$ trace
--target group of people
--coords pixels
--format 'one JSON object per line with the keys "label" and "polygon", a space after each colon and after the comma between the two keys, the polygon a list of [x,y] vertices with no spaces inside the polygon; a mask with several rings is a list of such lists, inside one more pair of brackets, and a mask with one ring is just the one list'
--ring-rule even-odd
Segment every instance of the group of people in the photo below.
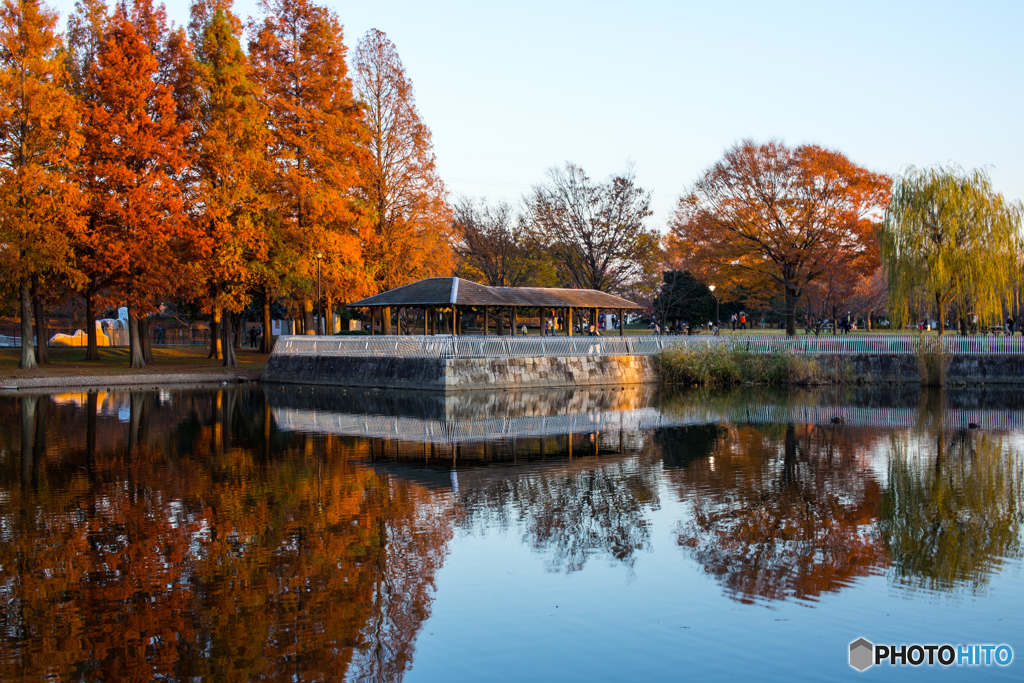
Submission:
{"label": "group of people", "polygon": [[[581,328],[579,323],[574,326],[574,333],[579,334],[586,331],[589,336],[600,336],[600,331],[599,327],[593,324],[589,325],[589,328],[585,327]],[[542,336],[554,336],[556,332],[554,320],[548,320],[541,326],[541,332]],[[522,333],[527,335],[527,328],[525,324],[522,327]]]}
{"label": "group of people", "polygon": [[737,325],[739,325],[739,330],[743,331],[747,330],[747,315],[744,310],[737,313],[733,313],[730,318],[730,321],[733,331],[737,331]]}
{"label": "group of people", "polygon": [[698,325],[692,325],[686,321],[679,321],[675,322],[670,322],[663,331],[659,322],[654,322],[651,328],[656,336],[661,334],[672,335],[682,335],[689,336],[699,334],[701,330],[707,329],[713,334],[718,336],[719,332],[718,326],[710,320],[706,326],[702,324]]}

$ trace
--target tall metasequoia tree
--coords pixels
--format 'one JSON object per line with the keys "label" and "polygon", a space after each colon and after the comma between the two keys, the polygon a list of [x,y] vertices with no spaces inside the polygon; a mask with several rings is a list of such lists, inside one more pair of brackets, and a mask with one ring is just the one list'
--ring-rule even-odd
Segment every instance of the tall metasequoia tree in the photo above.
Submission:
{"label": "tall metasequoia tree", "polygon": [[[78,0],[68,22],[68,68],[70,87],[76,98],[86,127],[91,124],[91,113],[96,102],[96,93],[92,90],[89,75],[96,64],[105,36],[108,14],[105,0]],[[86,305],[87,360],[99,360],[96,315],[101,293],[111,283],[113,275],[102,263],[102,249],[93,238],[97,233],[97,214],[90,202],[85,209],[86,229],[81,239],[76,240],[74,244],[77,268],[82,272],[85,280],[81,291]],[[95,160],[84,154],[78,158],[77,175],[84,193],[88,198],[95,190],[96,174],[92,164]]]}
{"label": "tall metasequoia tree", "polygon": [[249,49],[252,80],[258,85],[268,111],[271,134],[269,147],[275,170],[265,188],[275,211],[280,217],[280,235],[274,236],[276,269],[268,273],[268,289],[289,293],[302,301],[306,332],[314,334],[312,293],[316,285],[316,252],[323,252],[323,277],[339,283],[338,290],[365,291],[369,285],[363,267],[358,231],[363,227],[366,213],[356,191],[362,184],[357,169],[366,166],[367,139],[360,106],[355,102],[345,60],[346,53],[340,24],[334,13],[308,0],[262,0],[260,6],[266,16],[253,26]]}
{"label": "tall metasequoia tree", "polygon": [[[37,364],[33,351],[31,287],[46,272],[73,274],[70,239],[80,228],[80,193],[68,174],[80,141],[78,116],[73,97],[66,91],[62,44],[56,32],[57,14],[37,0],[4,0],[0,13],[0,241],[4,246],[0,253],[4,268],[18,284],[22,347],[19,368],[34,368]],[[40,338],[40,349],[45,348],[46,339]]]}
{"label": "tall metasequoia tree", "polygon": [[[267,243],[263,218],[265,203],[260,187],[269,172],[266,154],[267,133],[264,124],[266,112],[257,99],[255,87],[247,75],[247,59],[240,46],[237,31],[240,25],[226,6],[210,8],[204,4],[193,5],[193,30],[195,49],[194,73],[199,94],[197,128],[199,149],[195,166],[196,186],[196,205],[202,207],[199,219],[207,241],[203,271],[208,281],[207,299],[211,308],[230,311],[242,309],[267,257]],[[235,365],[234,345],[230,339],[231,324],[224,323],[222,327],[222,353],[225,366]]]}
{"label": "tall metasequoia tree", "polygon": [[966,172],[958,167],[938,167],[929,169],[911,168],[895,181],[881,236],[882,253],[889,279],[890,312],[901,325],[913,308],[920,313],[932,309],[938,318],[940,335],[944,331],[946,314],[952,309],[962,321],[973,312],[986,324],[1001,320],[1004,302],[1011,296],[1014,275],[1019,269],[1021,205],[1006,202],[1002,195],[993,191],[989,177],[982,169]]}
{"label": "tall metasequoia tree", "polygon": [[833,270],[858,261],[864,274],[872,269],[874,260],[860,257],[875,247],[874,233],[889,196],[889,178],[854,165],[844,155],[809,144],[791,149],[776,141],[760,145],[748,140],[726,151],[724,158],[705,172],[687,195],[680,197],[671,225],[669,242],[688,267],[703,280],[720,285],[739,283],[758,288],[772,282],[785,296],[787,335],[796,335],[796,305],[806,286]]}
{"label": "tall metasequoia tree", "polygon": [[[451,274],[455,267],[451,216],[443,183],[436,173],[430,130],[422,121],[415,104],[413,87],[395,47],[383,32],[371,28],[357,44],[354,61],[356,93],[366,108],[365,122],[369,133],[369,147],[372,159],[365,171],[367,201],[373,209],[373,228],[364,241],[364,257],[371,266],[379,289],[388,290],[422,278]],[[385,333],[389,333],[390,315],[384,314]]]}
{"label": "tall metasequoia tree", "polygon": [[99,264],[117,277],[120,295],[129,308],[130,366],[138,369],[146,364],[139,332],[139,317],[155,309],[161,295],[176,288],[188,275],[181,263],[179,248],[191,239],[191,223],[183,216],[180,182],[184,162],[182,144],[190,128],[177,121],[171,88],[158,82],[158,61],[122,4],[110,20],[106,36],[87,80],[96,100],[89,107],[85,149],[92,179],[91,210],[95,218],[88,240]]}

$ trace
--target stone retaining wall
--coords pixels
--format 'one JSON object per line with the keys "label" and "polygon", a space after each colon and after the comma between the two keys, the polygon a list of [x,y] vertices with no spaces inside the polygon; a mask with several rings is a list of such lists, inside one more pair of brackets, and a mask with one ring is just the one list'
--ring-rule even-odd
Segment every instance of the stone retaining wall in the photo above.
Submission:
{"label": "stone retaining wall", "polygon": [[[836,377],[847,381],[866,382],[918,383],[922,381],[921,362],[916,355],[866,355],[820,356],[817,361],[833,372]],[[944,367],[944,384],[1024,384],[1024,355],[947,355],[941,360]]]}
{"label": "stone retaining wall", "polygon": [[[642,384],[658,381],[655,356],[506,358],[484,359],[379,358],[272,354],[262,377],[263,381],[294,384],[460,391],[469,390]],[[820,356],[816,359],[838,380],[851,382],[916,384],[922,381],[920,360],[914,355],[863,355]],[[944,384],[1024,384],[1024,355],[951,355],[944,358],[945,372]]]}
{"label": "stone retaining wall", "polygon": [[262,378],[265,382],[364,387],[446,390],[503,389],[526,387],[552,387],[638,384],[657,381],[654,358],[649,356],[501,358],[487,359],[374,358],[333,356],[309,356],[272,354]]}

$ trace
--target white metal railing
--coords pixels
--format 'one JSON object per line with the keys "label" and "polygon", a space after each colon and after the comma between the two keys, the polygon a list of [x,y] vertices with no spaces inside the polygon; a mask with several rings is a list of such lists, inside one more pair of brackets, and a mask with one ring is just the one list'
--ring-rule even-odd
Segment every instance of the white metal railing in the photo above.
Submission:
{"label": "white metal railing", "polygon": [[666,349],[685,348],[705,348],[722,345],[755,353],[775,353],[784,352],[812,355],[891,355],[915,354],[925,344],[939,344],[945,353],[956,355],[1024,355],[1024,337],[986,337],[949,335],[941,337],[923,337],[916,335],[840,336],[758,336],[736,337],[693,336],[589,337],[491,336],[384,336],[281,336],[276,342],[273,353],[283,355],[439,358],[591,357],[602,356],[655,355]]}
{"label": "white metal railing", "polygon": [[474,442],[504,438],[519,438],[602,432],[634,432],[660,428],[728,423],[735,424],[798,424],[917,428],[967,429],[970,424],[979,424],[986,430],[1005,431],[1024,428],[1024,410],[950,409],[934,413],[916,408],[880,408],[837,405],[800,405],[750,404],[727,409],[717,409],[697,405],[665,412],[653,407],[543,416],[496,417],[475,420],[455,419],[449,420],[283,407],[271,407],[275,422],[281,430],[442,443]]}

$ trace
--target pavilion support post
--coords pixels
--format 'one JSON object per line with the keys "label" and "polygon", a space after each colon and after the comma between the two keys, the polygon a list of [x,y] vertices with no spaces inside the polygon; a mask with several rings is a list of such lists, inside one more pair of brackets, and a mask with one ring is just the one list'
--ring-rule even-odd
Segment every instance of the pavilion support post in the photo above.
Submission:
{"label": "pavilion support post", "polygon": [[599,312],[598,308],[591,308],[591,318],[590,322],[594,329],[595,333],[599,332],[598,331],[599,325]]}
{"label": "pavilion support post", "polygon": [[573,311],[572,307],[567,307],[566,311],[566,322],[567,336],[571,337],[573,333]]}
{"label": "pavilion support post", "polygon": [[423,333],[425,337],[429,335],[428,311],[428,307],[423,307]]}
{"label": "pavilion support post", "polygon": [[618,317],[620,337],[624,337],[624,309],[618,309]]}
{"label": "pavilion support post", "polygon": [[486,336],[488,335],[489,321],[489,306],[484,305],[483,311],[484,309],[483,335]]}
{"label": "pavilion support post", "polygon": [[392,328],[391,321],[392,323],[391,307],[387,306],[381,308],[381,330],[383,335],[392,335]]}
{"label": "pavilion support post", "polygon": [[511,335],[515,336],[517,332],[518,323],[517,322],[517,307],[513,306],[511,309],[510,321],[511,323]]}
{"label": "pavilion support post", "polygon": [[545,311],[544,307],[540,307],[539,310],[540,336],[544,336],[546,331],[545,318]]}
{"label": "pavilion support post", "polygon": [[402,316],[404,309],[403,307],[398,307],[396,310],[396,334],[401,336],[402,332]]}
{"label": "pavilion support post", "polygon": [[375,308],[371,306],[369,310],[370,326],[370,335],[374,337],[375,331],[374,332],[375,317]]}

